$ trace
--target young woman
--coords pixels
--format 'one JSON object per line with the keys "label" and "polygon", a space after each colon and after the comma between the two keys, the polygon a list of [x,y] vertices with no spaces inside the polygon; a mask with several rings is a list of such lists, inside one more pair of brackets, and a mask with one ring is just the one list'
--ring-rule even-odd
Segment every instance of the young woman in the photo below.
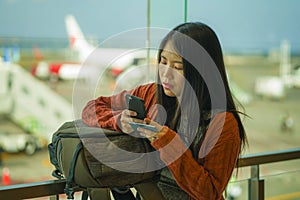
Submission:
{"label": "young woman", "polygon": [[[108,97],[101,96],[87,104],[82,113],[82,119],[87,125],[122,131],[130,135],[134,131],[128,122],[133,121],[152,125],[157,128],[157,132],[139,128],[140,134],[150,140],[153,147],[159,152],[161,161],[166,165],[161,171],[160,179],[157,183],[165,199],[224,199],[223,194],[236,164],[242,148],[246,141],[245,131],[232,95],[229,88],[221,47],[217,37],[213,30],[205,24],[198,22],[194,23],[185,23],[176,27],[162,40],[158,54],[157,82],[139,86],[132,90]],[[144,100],[147,113],[147,117],[143,120],[136,119],[134,111],[127,110],[124,96],[127,92]]]}

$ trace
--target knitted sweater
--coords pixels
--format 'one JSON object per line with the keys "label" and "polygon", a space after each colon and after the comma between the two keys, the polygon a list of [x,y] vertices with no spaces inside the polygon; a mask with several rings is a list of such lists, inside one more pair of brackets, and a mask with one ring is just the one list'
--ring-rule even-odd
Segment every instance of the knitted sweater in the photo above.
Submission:
{"label": "knitted sweater", "polygon": [[[239,156],[241,140],[239,134],[238,124],[233,114],[229,112],[222,112],[215,115],[210,122],[206,135],[198,155],[198,160],[194,159],[190,150],[184,143],[176,132],[168,128],[163,136],[151,143],[152,146],[160,152],[160,158],[167,166],[179,187],[189,195],[190,199],[208,200],[213,199],[223,199],[223,193],[229,181]],[[128,93],[142,98],[145,102],[147,117],[152,118],[154,114],[151,110],[152,106],[156,103],[155,93],[156,87],[154,83],[143,85],[129,91],[124,91],[118,94],[108,97],[101,96],[93,100],[89,101],[83,110],[82,115],[82,119],[88,126],[100,127],[120,131],[118,124],[122,111],[126,109],[125,94]]]}

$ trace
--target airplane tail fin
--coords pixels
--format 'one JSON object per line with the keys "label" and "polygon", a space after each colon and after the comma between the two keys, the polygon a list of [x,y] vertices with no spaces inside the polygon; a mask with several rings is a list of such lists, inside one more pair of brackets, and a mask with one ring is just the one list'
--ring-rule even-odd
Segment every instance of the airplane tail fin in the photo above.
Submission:
{"label": "airplane tail fin", "polygon": [[34,45],[32,51],[33,51],[33,55],[36,61],[39,61],[44,59],[44,57],[42,52],[37,45]]}
{"label": "airplane tail fin", "polygon": [[84,61],[90,54],[95,48],[88,43],[83,34],[74,16],[72,15],[67,15],[65,18],[65,22],[71,48],[77,51],[78,51],[80,58],[81,61]]}

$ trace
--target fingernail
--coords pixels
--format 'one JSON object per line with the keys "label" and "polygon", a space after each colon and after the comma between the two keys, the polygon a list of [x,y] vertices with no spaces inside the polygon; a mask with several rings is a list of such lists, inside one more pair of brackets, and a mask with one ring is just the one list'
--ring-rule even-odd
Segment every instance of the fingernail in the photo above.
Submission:
{"label": "fingernail", "polygon": [[148,124],[152,121],[148,118],[146,118],[143,120],[147,123],[145,124]]}

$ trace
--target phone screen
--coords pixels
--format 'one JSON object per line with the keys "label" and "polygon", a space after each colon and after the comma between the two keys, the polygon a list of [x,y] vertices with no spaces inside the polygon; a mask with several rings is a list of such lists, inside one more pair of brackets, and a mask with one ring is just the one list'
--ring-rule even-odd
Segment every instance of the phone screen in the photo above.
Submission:
{"label": "phone screen", "polygon": [[143,128],[154,132],[158,132],[157,128],[155,126],[144,124],[133,122],[129,122],[129,123],[133,129],[137,132],[137,128],[140,128],[138,127]]}
{"label": "phone screen", "polygon": [[146,113],[145,109],[144,102],[141,98],[128,94],[125,95],[127,107],[128,109],[136,112],[137,114],[138,115],[134,117],[142,120],[146,117]]}

